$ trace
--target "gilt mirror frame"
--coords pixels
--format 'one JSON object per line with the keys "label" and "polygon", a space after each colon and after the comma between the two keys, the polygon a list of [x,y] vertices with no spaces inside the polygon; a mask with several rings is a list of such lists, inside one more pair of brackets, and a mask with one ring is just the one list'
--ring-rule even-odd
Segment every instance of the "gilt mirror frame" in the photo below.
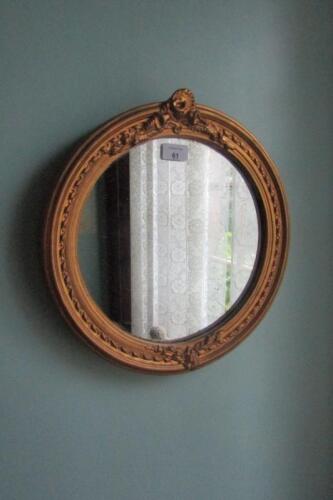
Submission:
{"label": "gilt mirror frame", "polygon": [[[278,289],[286,263],[288,248],[288,213],[285,193],[276,167],[256,138],[236,121],[218,110],[196,103],[192,92],[187,89],[179,89],[165,102],[148,104],[131,110],[116,117],[96,130],[81,146],[72,157],[60,178],[52,197],[46,220],[44,240],[44,259],[48,283],[63,315],[70,325],[92,348],[105,357],[122,364],[142,371],[169,374],[183,372],[200,367],[220,357],[238,345],[254,329],[269,307]],[[248,181],[257,204],[260,230],[260,248],[256,267],[246,292],[232,312],[198,334],[175,341],[153,341],[133,336],[105,315],[93,299],[86,287],[79,265],[77,250],[78,233],[80,216],[84,203],[96,182],[109,166],[134,146],[152,139],[173,137],[194,140],[208,145],[230,159]]]}

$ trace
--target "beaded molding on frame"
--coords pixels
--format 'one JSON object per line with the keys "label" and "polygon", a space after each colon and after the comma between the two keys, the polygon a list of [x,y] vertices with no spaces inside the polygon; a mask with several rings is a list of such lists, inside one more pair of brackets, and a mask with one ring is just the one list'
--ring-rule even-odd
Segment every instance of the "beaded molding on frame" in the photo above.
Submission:
{"label": "beaded molding on frame", "polygon": [[[287,212],[283,191],[272,162],[266,157],[266,164],[258,157],[264,155],[255,139],[235,122],[221,114],[227,123],[220,124],[215,118],[213,110],[196,105],[193,93],[187,89],[179,89],[166,101],[161,103],[156,111],[139,120],[133,125],[127,126],[103,141],[93,153],[81,163],[78,171],[66,189],[67,194],[57,218],[56,215],[63,187],[55,196],[47,219],[45,245],[46,267],[49,282],[66,317],[79,333],[88,339],[91,344],[95,344],[94,338],[98,340],[97,350],[103,354],[131,366],[145,370],[162,371],[167,373],[193,369],[222,355],[236,345],[250,332],[266,310],[279,284],[287,258],[288,235]],[[269,248],[265,248],[266,257],[269,253],[268,271],[258,294],[246,312],[228,333],[227,323],[220,327],[216,326],[198,337],[171,343],[152,342],[134,338],[123,330],[117,337],[114,332],[120,327],[113,327],[111,333],[97,325],[76,293],[68,261],[68,230],[73,209],[82,185],[86,178],[106,155],[111,161],[138,144],[166,134],[179,136],[184,133],[226,151],[240,163],[245,162],[251,167],[264,186],[269,198],[270,215],[267,210],[263,214],[271,225],[273,235]],[[54,269],[58,266],[67,298],[59,291],[60,287]],[[54,233],[58,234],[55,255],[49,248]],[[84,332],[73,315],[73,309],[85,326]],[[213,119],[205,118],[201,109],[213,114]],[[248,143],[247,138],[257,147],[259,155]],[[258,271],[257,282],[262,270]],[[240,133],[235,133],[238,126]]]}

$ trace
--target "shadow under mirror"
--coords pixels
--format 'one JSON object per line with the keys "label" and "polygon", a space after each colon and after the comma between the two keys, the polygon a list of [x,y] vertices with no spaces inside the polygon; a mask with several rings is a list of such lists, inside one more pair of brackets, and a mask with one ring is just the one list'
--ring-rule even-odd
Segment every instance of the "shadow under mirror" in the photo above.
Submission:
{"label": "shadow under mirror", "polygon": [[149,141],[133,148],[110,167],[100,178],[89,195],[81,215],[78,243],[78,253],[81,271],[91,296],[108,317],[136,336],[154,340],[175,340],[195,334],[222,318],[239,299],[249,283],[256,261],[259,243],[259,223],[254,199],[248,186],[240,173],[228,159],[207,145],[192,140],[163,138]]}

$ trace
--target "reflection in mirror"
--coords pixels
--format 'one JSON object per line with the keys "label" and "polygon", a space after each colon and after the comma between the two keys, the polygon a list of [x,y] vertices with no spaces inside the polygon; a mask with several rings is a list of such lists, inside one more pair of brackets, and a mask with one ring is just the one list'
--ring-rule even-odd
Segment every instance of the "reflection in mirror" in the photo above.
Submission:
{"label": "reflection in mirror", "polygon": [[110,167],[101,177],[92,191],[82,211],[78,244],[78,252],[81,270],[89,292],[106,315],[136,336],[158,340],[179,339],[196,333],[220,319],[236,302],[245,290],[254,267],[258,248],[259,232],[255,203],[248,186],[239,172],[228,159],[208,146],[198,142],[175,138],[153,140],[133,148]]}

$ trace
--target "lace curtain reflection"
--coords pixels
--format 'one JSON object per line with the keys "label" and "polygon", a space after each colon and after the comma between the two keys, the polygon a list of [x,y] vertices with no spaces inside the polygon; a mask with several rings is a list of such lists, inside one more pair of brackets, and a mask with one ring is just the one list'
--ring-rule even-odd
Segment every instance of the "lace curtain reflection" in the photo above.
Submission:
{"label": "lace curtain reflection", "polygon": [[[178,139],[160,139],[130,149],[130,212],[132,333],[141,337],[150,338],[175,339],[192,334],[214,322],[235,302],[243,290],[251,274],[256,254],[258,239],[257,217],[252,197],[244,180],[227,159],[212,149],[197,142]],[[188,160],[184,162],[171,162],[160,159],[160,144],[169,142],[188,145]]]}

